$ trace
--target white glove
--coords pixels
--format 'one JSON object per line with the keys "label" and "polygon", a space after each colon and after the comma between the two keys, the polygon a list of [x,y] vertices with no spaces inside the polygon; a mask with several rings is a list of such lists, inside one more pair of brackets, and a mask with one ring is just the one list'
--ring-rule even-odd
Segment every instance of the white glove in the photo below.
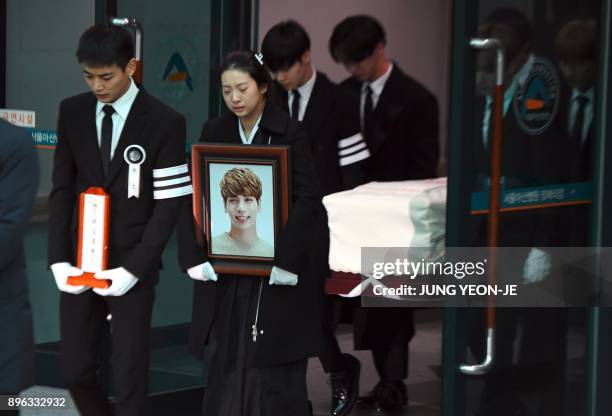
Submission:
{"label": "white glove", "polygon": [[187,271],[188,275],[194,280],[207,281],[217,281],[218,277],[214,270],[212,266],[208,261],[199,265],[191,267]]}
{"label": "white glove", "polygon": [[269,282],[269,285],[282,285],[295,286],[298,281],[298,275],[277,267],[275,265],[272,269]]}
{"label": "white glove", "polygon": [[532,248],[530,251],[523,268],[523,284],[532,284],[544,280],[550,273],[552,267],[551,256],[549,253],[537,248]]}
{"label": "white glove", "polygon": [[68,284],[67,281],[68,277],[75,276],[79,276],[83,274],[82,270],[78,268],[73,266],[67,262],[61,262],[59,263],[55,263],[49,267],[52,272],[57,286],[59,290],[66,293],[75,294],[79,294],[89,289],[90,287],[82,285],[78,286]]}
{"label": "white glove", "polygon": [[128,292],[138,281],[138,279],[128,271],[122,267],[116,268],[99,272],[94,275],[95,279],[107,280],[111,280],[111,286],[105,289],[101,288],[94,288],[93,291],[99,295],[104,296],[121,296]]}

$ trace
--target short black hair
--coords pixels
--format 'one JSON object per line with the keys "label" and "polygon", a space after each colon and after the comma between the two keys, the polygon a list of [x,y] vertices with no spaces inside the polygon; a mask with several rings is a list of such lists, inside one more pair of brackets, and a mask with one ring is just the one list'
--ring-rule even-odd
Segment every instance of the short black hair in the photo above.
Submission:
{"label": "short black hair", "polygon": [[593,61],[597,59],[598,50],[597,46],[598,42],[598,33],[597,22],[593,19],[587,20],[573,20],[563,26],[555,38],[554,49],[555,54],[560,61],[576,63],[588,61]]}
{"label": "short black hair", "polygon": [[335,62],[343,63],[354,62],[359,62],[370,56],[379,43],[386,44],[386,38],[384,30],[382,26],[377,20],[370,16],[366,15],[354,15],[346,18],[336,25],[329,41],[329,50],[331,55]]}
{"label": "short black hair", "polygon": [[225,71],[234,69],[247,73],[250,77],[254,79],[259,88],[267,87],[266,96],[270,90],[271,92],[272,84],[270,75],[264,64],[264,57],[258,53],[259,59],[256,57],[256,53],[252,51],[243,50],[230,52],[222,63],[219,70],[219,76],[220,78]]}
{"label": "short black hair", "polygon": [[505,48],[506,56],[509,61],[517,55],[526,46],[531,47],[532,35],[532,26],[527,16],[517,9],[511,8],[499,8],[492,11],[484,20],[479,29],[479,35],[485,37],[494,37],[499,38]]}
{"label": "short black hair", "polygon": [[310,39],[306,31],[300,24],[293,20],[288,20],[279,23],[270,28],[263,39],[262,46],[262,53],[264,53],[266,66],[273,72],[287,69],[300,60],[303,54],[310,49],[311,45]]}
{"label": "short black hair", "polygon": [[122,69],[125,69],[128,63],[134,56],[134,46],[132,37],[126,29],[109,23],[105,23],[92,26],[83,33],[80,38],[76,54],[79,63],[94,67],[111,66],[115,64]]}

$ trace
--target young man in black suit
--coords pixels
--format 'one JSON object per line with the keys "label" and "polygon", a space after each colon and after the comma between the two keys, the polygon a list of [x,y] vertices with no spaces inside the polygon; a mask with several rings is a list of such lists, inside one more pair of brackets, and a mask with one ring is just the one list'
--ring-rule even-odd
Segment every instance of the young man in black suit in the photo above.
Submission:
{"label": "young man in black suit", "polygon": [[329,42],[330,53],[335,61],[342,64],[352,76],[341,83],[341,87],[345,88],[360,99],[360,118],[363,131],[371,156],[368,162],[367,179],[378,181],[394,181],[414,179],[423,179],[435,177],[439,153],[438,138],[438,107],[436,98],[421,84],[403,73],[397,64],[388,59],[385,52],[386,37],[383,27],[373,17],[362,15],[347,17],[335,27]]}
{"label": "young man in black suit", "polygon": [[[562,95],[558,119],[561,125],[560,130],[566,132],[568,151],[569,181],[580,182],[591,181],[593,173],[595,140],[594,141],[595,89],[597,78],[598,30],[596,20],[577,19],[569,22],[561,28],[555,39],[554,50],[561,72],[567,84],[562,90]],[[571,244],[576,247],[589,246],[590,205],[570,207],[568,223]]]}
{"label": "young man in black suit", "polygon": [[570,87],[564,91],[559,118],[564,125],[563,130],[567,132],[574,157],[571,163],[571,180],[582,181],[590,180],[593,154],[593,127],[595,96],[594,92],[597,75],[597,60],[598,28],[595,20],[575,20],[564,25],[556,36],[554,48],[562,74]]}
{"label": "young man in black suit", "polygon": [[[436,98],[421,84],[404,74],[397,65],[388,59],[385,52],[386,39],[383,27],[373,17],[362,15],[347,17],[335,27],[329,42],[330,53],[335,61],[343,64],[352,76],[340,84],[359,99],[361,127],[370,153],[366,168],[367,181],[395,181],[430,178],[435,177],[438,158],[438,110]],[[414,334],[412,311],[408,308],[355,308],[353,317],[356,349],[371,349],[380,380],[371,394],[360,401],[365,405],[372,405],[383,412],[397,410],[407,403],[407,393],[403,380],[407,377],[408,357],[408,343]],[[396,324],[404,321],[404,326]]]}
{"label": "young man in black suit", "polygon": [[[342,191],[363,183],[364,177],[363,168],[370,154],[360,130],[358,119],[358,101],[330,81],[324,73],[315,70],[311,62],[310,39],[304,28],[295,21],[289,20],[276,24],[266,34],[262,43],[262,50],[266,64],[276,82],[275,92],[278,103],[293,118],[303,122],[309,134],[310,146],[324,195]],[[324,347],[319,356],[324,369],[330,376],[332,389],[331,416],[347,415],[357,398],[360,364],[354,356],[342,353],[335,335],[333,320],[335,306],[339,306],[337,296],[325,296],[323,308],[325,312],[323,319]],[[329,252],[329,232],[326,226],[320,238],[321,282],[329,276],[328,256]]]}
{"label": "young man in black suit", "polygon": [[[48,261],[61,294],[60,307],[61,364],[65,380],[79,411],[84,415],[113,415],[105,391],[98,378],[98,363],[103,332],[108,330],[106,317],[112,315],[112,357],[116,402],[115,415],[147,415],[149,348],[149,332],[155,285],[158,279],[162,252],[175,224],[179,207],[192,191],[185,161],[185,121],[182,116],[138,87],[132,78],[136,68],[132,38],[126,30],[109,24],[100,24],[87,29],[80,38],[77,56],[90,92],[67,98],[60,105],[58,127],[58,144],[54,155],[53,184],[49,199],[50,219]],[[95,278],[111,280],[109,289],[91,289],[85,286],[71,286],[66,278],[83,273],[76,267],[79,194],[93,186],[103,187],[110,196],[110,219],[107,270],[96,273]]]}

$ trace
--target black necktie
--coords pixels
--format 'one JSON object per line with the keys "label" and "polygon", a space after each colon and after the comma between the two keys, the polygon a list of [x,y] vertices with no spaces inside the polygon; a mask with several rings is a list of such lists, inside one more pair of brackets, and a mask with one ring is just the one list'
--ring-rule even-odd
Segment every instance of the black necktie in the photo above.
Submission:
{"label": "black necktie", "polygon": [[365,90],[365,94],[366,94],[365,98],[363,116],[363,132],[366,139],[369,137],[370,128],[372,123],[373,104],[372,97],[372,90],[368,84]]}
{"label": "black necktie", "polygon": [[298,90],[293,90],[292,95],[293,93],[293,98],[291,110],[291,118],[296,119],[294,120],[299,120],[300,97],[300,94]]}
{"label": "black necktie", "polygon": [[580,146],[582,143],[582,135],[584,124],[585,108],[588,103],[589,99],[584,96],[580,96],[575,99],[578,101],[578,108],[575,116],[574,123],[571,134],[572,140],[574,144]]}
{"label": "black necktie", "polygon": [[112,116],[115,111],[112,105],[106,105],[103,107],[104,117],[102,121],[101,134],[101,139],[100,150],[103,168],[105,177],[107,175],[108,167],[110,163],[111,157],[112,136],[113,130],[113,125]]}

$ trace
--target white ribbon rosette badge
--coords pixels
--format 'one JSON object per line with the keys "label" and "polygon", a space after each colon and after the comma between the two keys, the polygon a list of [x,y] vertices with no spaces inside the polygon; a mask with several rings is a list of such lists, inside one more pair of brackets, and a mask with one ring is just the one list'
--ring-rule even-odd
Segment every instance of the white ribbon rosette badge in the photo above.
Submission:
{"label": "white ribbon rosette badge", "polygon": [[124,160],[129,165],[128,180],[128,199],[134,197],[139,199],[140,187],[140,167],[146,158],[146,153],[142,146],[136,145],[129,145],[124,152]]}

